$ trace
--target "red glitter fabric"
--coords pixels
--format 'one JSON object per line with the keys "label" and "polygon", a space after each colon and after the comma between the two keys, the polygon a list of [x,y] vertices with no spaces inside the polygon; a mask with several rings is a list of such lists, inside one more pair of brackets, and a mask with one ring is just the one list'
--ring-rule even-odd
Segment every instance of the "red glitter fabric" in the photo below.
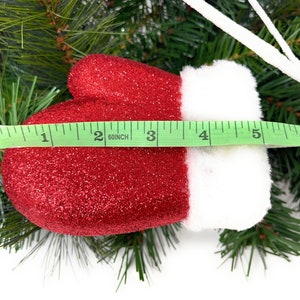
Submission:
{"label": "red glitter fabric", "polygon": [[[186,150],[182,148],[74,148],[58,147],[56,148],[27,148],[6,150],[2,165],[3,182],[6,192],[16,208],[32,222],[45,229],[64,234],[91,236],[126,233],[174,223],[186,218],[189,208],[188,200],[189,196],[187,177],[187,167],[185,163]],[[180,89],[181,81],[180,77],[143,64],[117,57],[96,54],[88,56],[77,63],[69,74],[69,87],[74,99],[53,106],[29,118],[25,124],[58,123],[80,121],[140,120],[181,120],[180,109],[181,101]]]}

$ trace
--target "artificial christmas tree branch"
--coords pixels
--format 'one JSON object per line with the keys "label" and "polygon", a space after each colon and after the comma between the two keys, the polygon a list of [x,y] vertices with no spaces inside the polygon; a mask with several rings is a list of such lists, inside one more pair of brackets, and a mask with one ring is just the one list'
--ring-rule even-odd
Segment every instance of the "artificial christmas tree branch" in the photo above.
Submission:
{"label": "artificial christmas tree branch", "polygon": [[223,230],[220,234],[220,241],[222,245],[222,249],[220,253],[222,257],[232,260],[232,270],[236,267],[238,263],[244,255],[246,248],[251,247],[250,255],[248,263],[247,276],[250,275],[252,259],[255,252],[257,252],[261,258],[265,267],[267,266],[265,259],[267,254],[272,254],[283,258],[289,261],[289,255],[300,256],[300,221],[298,217],[294,216],[295,210],[286,206],[285,202],[274,195],[278,192],[280,197],[283,193],[277,188],[273,186],[272,208],[265,217],[263,221],[258,224],[254,227],[244,231],[238,232],[230,230]]}
{"label": "artificial christmas tree branch", "polygon": [[1,54],[3,61],[9,55],[10,64],[7,66],[14,77],[22,77],[22,80],[26,80],[27,74],[38,76],[38,85],[42,88],[53,86],[61,87],[65,85],[66,80],[66,76],[70,69],[72,63],[90,52],[109,52],[116,44],[118,39],[114,37],[121,35],[112,30],[120,26],[114,19],[114,14],[107,15],[103,3],[92,1],[85,3],[79,0],[65,1],[67,0],[59,1],[16,0],[12,1],[6,1],[0,4],[0,34],[1,38],[0,43]]}
{"label": "artificial christmas tree branch", "polygon": [[[33,76],[31,86],[23,86],[19,77],[16,82],[10,82],[10,80],[5,77],[5,73],[2,73],[2,80],[0,98],[0,124],[3,125],[9,124],[13,125],[17,125],[24,122],[29,116],[49,106],[53,99],[58,95],[59,91],[55,87],[48,91],[39,92],[35,91],[37,78]],[[25,244],[32,244],[30,243],[38,238],[40,228],[30,222],[16,211],[5,194],[3,188],[1,180],[0,203],[0,247],[19,249]],[[2,160],[2,153],[0,153],[0,156]]]}

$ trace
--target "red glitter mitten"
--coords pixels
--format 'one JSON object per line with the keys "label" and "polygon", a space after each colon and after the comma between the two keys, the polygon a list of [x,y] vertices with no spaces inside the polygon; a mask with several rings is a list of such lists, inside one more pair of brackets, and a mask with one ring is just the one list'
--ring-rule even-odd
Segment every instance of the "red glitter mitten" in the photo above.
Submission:
{"label": "red glitter mitten", "polygon": [[[258,146],[236,146],[232,147],[202,148],[79,148],[73,147],[8,149],[5,153],[2,165],[4,187],[14,206],[31,221],[41,227],[58,233],[90,236],[126,233],[182,221],[189,229],[196,230],[206,228],[225,228],[241,230],[252,226],[261,220],[270,206],[270,190],[271,186],[270,171],[266,149]],[[29,118],[25,124],[57,123],[82,121],[145,120],[260,120],[261,114],[256,83],[249,70],[233,62],[217,61],[213,65],[200,68],[185,67],[179,76],[133,61],[111,56],[95,54],[88,56],[77,63],[70,72],[68,84],[74,99],[55,105]]]}

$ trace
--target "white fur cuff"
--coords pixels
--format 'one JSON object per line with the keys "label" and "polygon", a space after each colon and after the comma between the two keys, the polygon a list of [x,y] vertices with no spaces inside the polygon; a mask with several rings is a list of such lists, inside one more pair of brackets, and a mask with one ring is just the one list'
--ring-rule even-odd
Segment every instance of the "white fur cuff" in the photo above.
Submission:
{"label": "white fur cuff", "polygon": [[[190,209],[188,217],[183,222],[185,226],[192,230],[198,230],[206,228],[224,228],[242,230],[250,227],[261,221],[270,206],[271,174],[266,148],[258,146],[232,146],[228,147],[196,148],[188,148],[186,161],[188,168],[188,176],[190,192]],[[217,61],[211,66],[207,66],[197,69],[190,67],[185,67],[181,73],[182,83],[182,105],[181,110],[183,120],[205,120],[210,121],[233,120],[260,120],[261,116],[260,101],[256,88],[256,82],[250,71],[246,68],[233,62],[225,61]]]}

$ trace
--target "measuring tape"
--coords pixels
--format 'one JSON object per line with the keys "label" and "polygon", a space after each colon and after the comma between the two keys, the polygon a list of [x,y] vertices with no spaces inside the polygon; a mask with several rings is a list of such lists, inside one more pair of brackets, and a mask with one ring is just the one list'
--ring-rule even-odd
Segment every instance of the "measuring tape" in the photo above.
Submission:
{"label": "measuring tape", "polygon": [[256,121],[110,121],[106,122],[82,122],[51,124],[23,125],[11,126],[0,126],[0,149],[23,147],[201,147],[235,145],[264,145],[268,147],[296,147],[300,146],[300,125],[294,125],[274,122]]}

